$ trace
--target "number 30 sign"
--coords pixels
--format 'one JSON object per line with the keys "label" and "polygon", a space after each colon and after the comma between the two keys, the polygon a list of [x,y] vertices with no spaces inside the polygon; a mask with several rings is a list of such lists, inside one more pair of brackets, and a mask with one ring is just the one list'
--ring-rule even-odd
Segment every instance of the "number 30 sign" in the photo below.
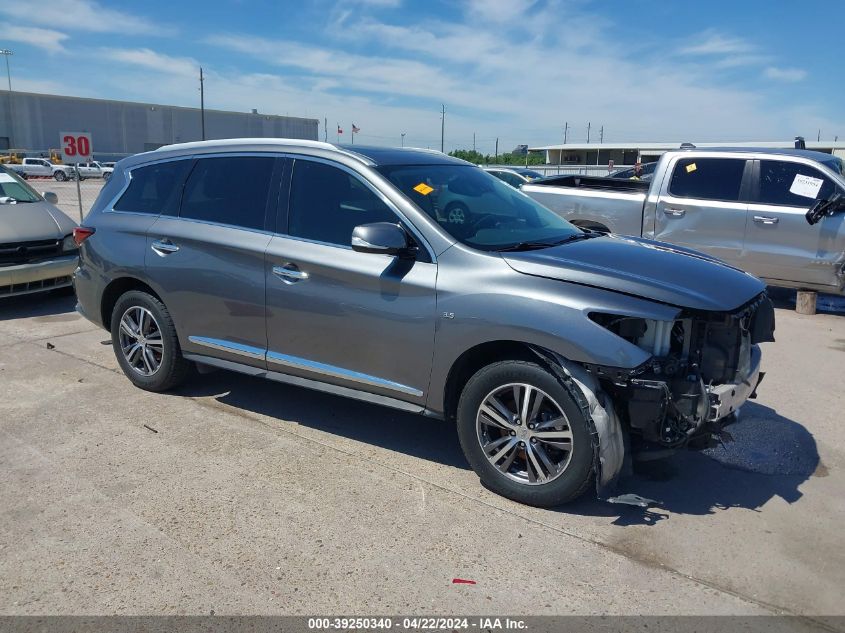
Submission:
{"label": "number 30 sign", "polygon": [[63,161],[67,163],[89,162],[92,158],[93,147],[90,133],[72,132],[60,132],[60,144]]}

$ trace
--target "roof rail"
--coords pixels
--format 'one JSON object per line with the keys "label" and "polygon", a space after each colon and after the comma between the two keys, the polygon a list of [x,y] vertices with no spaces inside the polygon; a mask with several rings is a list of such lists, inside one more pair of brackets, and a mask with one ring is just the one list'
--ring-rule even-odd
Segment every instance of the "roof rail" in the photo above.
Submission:
{"label": "roof rail", "polygon": [[332,150],[339,150],[335,145],[325,142],[302,139],[257,137],[259,138],[237,138],[197,141],[165,145],[154,151],[161,151],[179,149],[198,149],[208,147],[240,145],[246,144],[261,145],[283,145],[311,147]]}

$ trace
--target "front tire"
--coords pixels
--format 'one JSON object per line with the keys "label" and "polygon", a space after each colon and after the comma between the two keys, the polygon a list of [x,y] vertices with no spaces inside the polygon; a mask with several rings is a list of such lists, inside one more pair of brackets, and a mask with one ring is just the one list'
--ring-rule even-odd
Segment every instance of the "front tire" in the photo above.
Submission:
{"label": "front tire", "polygon": [[149,391],[160,392],[173,388],[184,382],[190,371],[191,363],[183,358],[174,324],[168,310],[163,303],[150,294],[140,291],[129,291],[120,297],[116,303],[111,316],[111,335],[114,352],[123,372],[135,386]]}
{"label": "front tire", "polygon": [[494,363],[478,371],[467,383],[460,397],[457,416],[458,434],[464,454],[483,484],[494,492],[518,502],[541,507],[556,506],[574,500],[589,488],[593,474],[593,452],[588,423],[582,411],[566,387],[553,375],[536,363],[515,360]]}
{"label": "front tire", "polygon": [[61,182],[67,181],[67,175],[62,171],[57,171],[54,173],[54,177],[56,181]]}

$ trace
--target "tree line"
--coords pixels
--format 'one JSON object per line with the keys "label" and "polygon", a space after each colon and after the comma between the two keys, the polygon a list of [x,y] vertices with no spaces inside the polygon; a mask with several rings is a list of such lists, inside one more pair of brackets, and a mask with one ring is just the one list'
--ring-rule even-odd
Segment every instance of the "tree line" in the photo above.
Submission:
{"label": "tree line", "polygon": [[[504,153],[497,156],[486,154],[486,155],[474,150],[469,150],[460,149],[449,152],[449,155],[455,157],[477,164],[492,165],[526,165],[526,156],[521,154],[513,153]],[[529,153],[527,156],[527,165],[541,165],[545,164],[545,157],[540,153]]]}

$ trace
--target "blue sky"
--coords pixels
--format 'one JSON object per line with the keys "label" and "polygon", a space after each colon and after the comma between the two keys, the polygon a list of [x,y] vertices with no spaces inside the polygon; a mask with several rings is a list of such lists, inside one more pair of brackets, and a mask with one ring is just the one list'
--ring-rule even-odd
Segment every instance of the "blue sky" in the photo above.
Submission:
{"label": "blue sky", "polygon": [[562,141],[564,123],[568,121],[570,141],[585,141],[590,121],[593,141],[603,125],[606,141],[741,141],[790,139],[796,135],[845,138],[845,77],[841,47],[845,2],[813,0],[676,1],[662,0],[475,0],[441,2],[417,0],[346,0],[301,2],[254,0],[107,2],[103,0],[50,0],[48,5],[20,0],[0,0],[0,47],[11,48],[13,89],[181,105],[198,105],[197,70],[200,64],[206,71],[206,107],[319,118],[328,117],[329,141],[339,121],[348,137],[352,121],[362,129],[355,142],[398,145],[403,131],[408,145],[439,147],[441,102],[447,104],[446,149],[471,147],[474,132],[478,149],[492,154],[496,137],[503,152],[520,143],[548,144]]}

